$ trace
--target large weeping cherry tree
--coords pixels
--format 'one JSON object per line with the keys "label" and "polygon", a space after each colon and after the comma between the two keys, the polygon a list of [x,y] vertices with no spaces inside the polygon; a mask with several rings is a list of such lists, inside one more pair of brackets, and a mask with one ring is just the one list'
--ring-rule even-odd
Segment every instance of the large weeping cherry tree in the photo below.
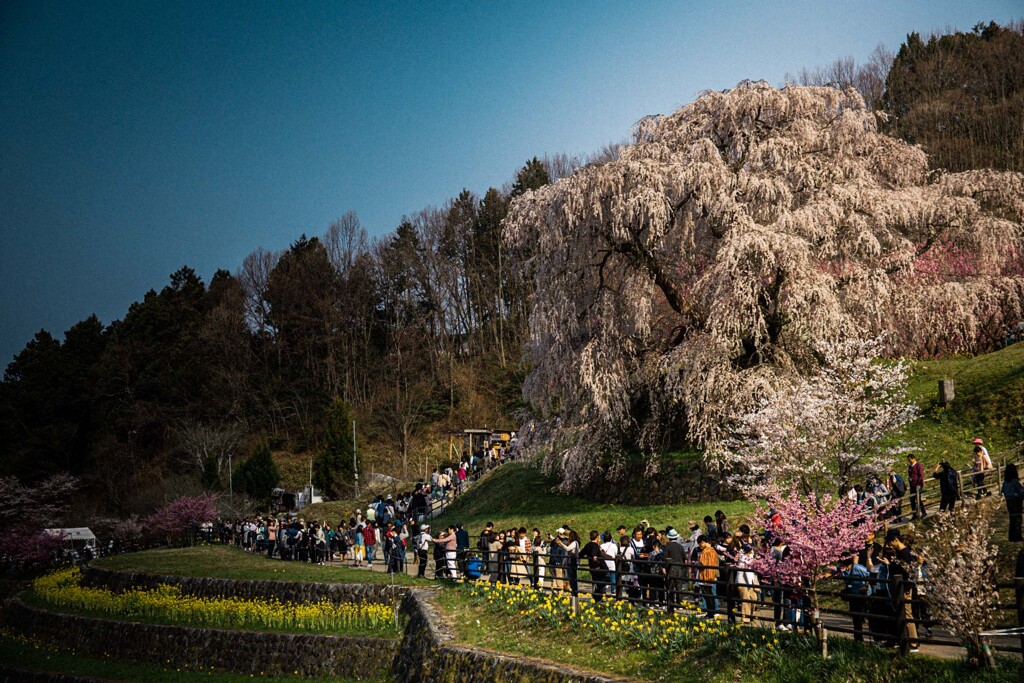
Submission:
{"label": "large weeping cherry tree", "polygon": [[643,119],[617,160],[590,166],[513,201],[503,238],[534,279],[525,396],[549,424],[548,465],[562,472],[565,489],[584,487],[593,476],[619,477],[615,458],[600,457],[634,444],[654,453],[679,437],[713,452],[724,442],[727,422],[769,399],[779,386],[820,366],[822,346],[862,334],[889,340],[885,354],[919,356],[982,349],[1021,319],[1024,302],[1024,175],[991,171],[930,175],[922,150],[878,132],[875,117],[855,91],[823,87],[776,87],[745,81],[727,92],[709,92],[670,115]]}

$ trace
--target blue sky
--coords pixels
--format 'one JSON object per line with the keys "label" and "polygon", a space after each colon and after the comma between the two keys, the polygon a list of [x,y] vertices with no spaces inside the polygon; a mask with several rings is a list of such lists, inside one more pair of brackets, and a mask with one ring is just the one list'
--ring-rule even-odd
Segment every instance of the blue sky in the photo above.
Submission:
{"label": "blue sky", "polygon": [[834,2],[433,2],[429,3],[283,2],[0,2],[0,368],[42,327],[56,335],[94,312],[107,324],[185,263],[207,280],[218,267],[234,270],[254,248],[284,249],[302,233],[317,234],[351,208],[373,235],[392,231],[403,215],[454,196],[464,187],[479,193],[508,181],[528,158],[547,153],[586,153],[623,138],[634,122],[646,114],[670,112],[706,89],[729,88],[746,77],[780,83],[786,74],[848,56],[862,62],[879,42],[895,50],[909,31],[967,30],[979,21],[1006,21],[1024,14],[1018,1]]}

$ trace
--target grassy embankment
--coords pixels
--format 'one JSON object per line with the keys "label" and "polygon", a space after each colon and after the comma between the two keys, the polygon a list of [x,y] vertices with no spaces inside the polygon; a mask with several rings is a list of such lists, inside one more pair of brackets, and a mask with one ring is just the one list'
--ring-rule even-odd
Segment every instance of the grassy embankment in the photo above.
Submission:
{"label": "grassy embankment", "polygon": [[752,509],[746,501],[715,503],[688,503],[673,505],[628,506],[596,502],[577,497],[553,493],[554,479],[543,474],[537,468],[514,463],[500,468],[451,505],[446,513],[437,520],[440,524],[462,522],[472,533],[480,531],[487,522],[494,522],[499,529],[524,526],[530,529],[536,527],[547,533],[567,524],[582,534],[592,529],[613,531],[621,523],[631,528],[644,518],[652,524],[663,528],[667,523],[682,529],[690,519],[698,521],[720,509],[735,523]]}
{"label": "grassy embankment", "polygon": [[[920,417],[905,430],[905,440],[922,448],[922,462],[931,466],[945,459],[961,467],[967,466],[973,459],[971,440],[981,436],[994,457],[1013,449],[1024,440],[1024,341],[996,352],[972,358],[966,357],[917,362],[908,389],[920,409]],[[956,398],[949,408],[940,408],[938,402],[938,382],[941,378],[955,380]]]}
{"label": "grassy embankment", "polygon": [[[1024,678],[1024,666],[1019,659],[1002,659],[995,671],[972,671],[963,660],[945,660],[919,655],[901,658],[895,652],[868,645],[859,645],[848,638],[829,638],[830,659],[821,659],[814,637],[783,634],[760,628],[743,628],[739,634],[722,638],[709,637],[696,640],[692,648],[679,652],[667,653],[654,648],[622,646],[589,637],[566,626],[550,627],[524,624],[520,618],[495,612],[470,598],[468,587],[443,590],[438,600],[459,641],[475,647],[550,660],[581,668],[646,681],[757,681],[788,683],[819,681],[942,681],[1017,682]],[[779,644],[771,650],[762,644],[777,638]]]}
{"label": "grassy embankment", "polygon": [[214,545],[189,548],[151,550],[104,558],[96,562],[96,566],[110,570],[139,572],[151,574],[248,580],[273,580],[299,582],[347,583],[392,583],[413,585],[425,583],[415,577],[372,572],[347,567],[323,566],[301,562],[285,562],[225,546]]}

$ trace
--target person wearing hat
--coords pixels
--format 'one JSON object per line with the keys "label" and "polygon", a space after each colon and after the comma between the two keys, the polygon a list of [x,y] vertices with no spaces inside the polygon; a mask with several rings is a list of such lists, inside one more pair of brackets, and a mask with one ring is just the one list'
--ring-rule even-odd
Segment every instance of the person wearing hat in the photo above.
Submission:
{"label": "person wearing hat", "polygon": [[420,532],[416,539],[417,560],[419,564],[418,571],[418,577],[425,578],[425,572],[427,567],[429,546],[431,540],[430,527],[427,523],[420,526]]}
{"label": "person wearing hat", "polygon": [[981,438],[976,438],[973,440],[974,448],[974,461],[972,467],[972,480],[976,488],[975,499],[978,500],[984,495],[988,496],[992,495],[985,485],[986,473],[994,468],[991,460]]}
{"label": "person wearing hat", "polygon": [[669,613],[673,613],[675,608],[681,603],[687,568],[688,553],[682,542],[680,534],[673,528],[669,528],[665,535],[667,542],[663,552],[666,569],[667,608]]}

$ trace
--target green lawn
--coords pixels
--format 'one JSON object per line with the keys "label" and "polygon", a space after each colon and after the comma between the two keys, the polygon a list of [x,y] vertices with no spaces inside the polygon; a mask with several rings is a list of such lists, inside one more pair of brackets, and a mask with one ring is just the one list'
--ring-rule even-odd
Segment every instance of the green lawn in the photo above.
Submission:
{"label": "green lawn", "polygon": [[846,638],[829,638],[830,659],[822,659],[818,653],[816,641],[810,637],[778,633],[780,649],[772,652],[756,646],[763,634],[768,640],[777,636],[774,631],[756,628],[743,629],[740,636],[696,645],[689,651],[673,653],[601,643],[567,627],[555,628],[524,625],[516,618],[491,611],[470,599],[468,587],[457,587],[440,593],[438,602],[458,641],[473,647],[545,659],[577,667],[648,681],[760,681],[784,683],[865,681],[878,682],[915,681],[956,681],[1019,682],[1024,676],[1021,660],[1002,659],[996,671],[971,671],[962,660],[944,660],[918,655],[902,658],[893,652],[869,645],[859,645]]}
{"label": "green lawn", "polygon": [[[1024,439],[1024,343],[1019,343],[999,351],[972,358],[964,357],[916,362],[909,387],[910,394],[918,404],[921,417],[906,429],[905,436],[909,443],[922,447],[922,462],[928,467],[946,458],[962,467],[973,461],[972,438],[982,437],[995,460],[1003,452],[1011,450]],[[938,404],[938,383],[939,379],[954,379],[956,396],[952,406],[942,409]]]}
{"label": "green lawn", "polygon": [[[96,658],[63,651],[44,643],[16,634],[5,629],[0,629],[0,662],[25,670],[94,677],[114,681],[150,683],[241,683],[253,680],[252,676],[214,671],[197,671],[164,669],[156,666],[121,661],[109,658]],[[292,683],[309,679],[294,677],[261,677],[260,680],[269,683]],[[349,683],[350,679],[332,678],[328,679],[317,679],[336,683]]]}
{"label": "green lawn", "polygon": [[437,519],[437,524],[462,523],[475,535],[488,522],[494,522],[499,529],[524,526],[530,529],[536,527],[547,533],[567,524],[579,532],[612,530],[621,524],[631,528],[643,519],[658,527],[670,525],[683,529],[689,520],[701,521],[705,515],[713,515],[716,510],[724,511],[735,527],[754,508],[746,501],[715,503],[689,503],[674,505],[631,506],[604,503],[552,493],[556,480],[542,474],[538,468],[512,462],[496,470],[450,506],[447,512]]}
{"label": "green lawn", "polygon": [[306,581],[332,583],[393,583],[407,585],[423,585],[423,581],[404,575],[392,575],[345,567],[322,566],[300,562],[286,562],[247,552],[237,548],[219,545],[201,545],[196,547],[152,550],[115,556],[96,561],[95,566],[112,570],[138,572],[160,575],[290,581]]}

